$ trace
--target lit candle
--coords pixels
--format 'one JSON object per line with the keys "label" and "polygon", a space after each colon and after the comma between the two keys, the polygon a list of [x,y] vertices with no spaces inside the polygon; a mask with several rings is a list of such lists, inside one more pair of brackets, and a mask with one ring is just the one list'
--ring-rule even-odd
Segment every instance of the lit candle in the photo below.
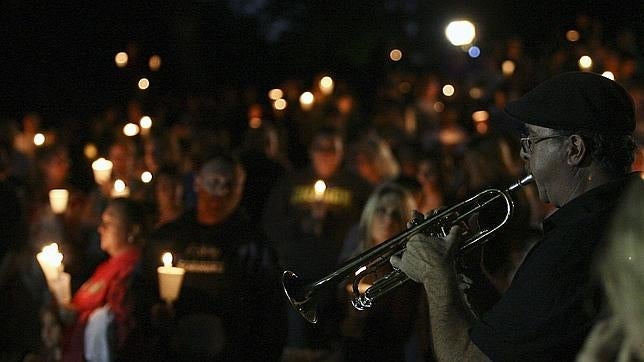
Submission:
{"label": "lit candle", "polygon": [[58,278],[59,274],[63,271],[63,266],[62,262],[63,258],[63,254],[59,252],[59,248],[57,243],[53,243],[43,247],[41,252],[37,253],[37,259],[44,273],[47,280],[54,279]]}
{"label": "lit candle", "polygon": [[162,257],[163,266],[157,268],[159,284],[159,290],[160,296],[166,303],[170,305],[178,298],[182,283],[183,277],[185,273],[185,268],[173,267],[172,262],[173,258],[171,253],[165,252]]}
{"label": "lit candle", "polygon": [[113,166],[112,162],[104,158],[100,158],[92,163],[92,167],[96,183],[100,185],[107,183],[110,180]]}
{"label": "lit candle", "polygon": [[67,207],[69,196],[68,190],[64,189],[53,189],[49,191],[49,199],[51,208],[54,213],[59,214],[64,213]]}
{"label": "lit candle", "polygon": [[33,140],[35,145],[38,146],[43,146],[46,140],[45,136],[41,133],[36,133],[34,136]]}
{"label": "lit candle", "polygon": [[143,116],[140,120],[139,123],[141,134],[145,136],[148,135],[152,126],[152,121],[151,117],[147,116]]}
{"label": "lit candle", "polygon": [[323,180],[319,180],[315,182],[314,187],[314,195],[315,201],[321,201],[324,199],[324,195],[327,187]]}
{"label": "lit candle", "polygon": [[169,252],[167,252],[163,254],[162,257],[163,266],[166,268],[172,267],[172,263],[173,259],[172,254]]}
{"label": "lit candle", "polygon": [[332,78],[329,76],[326,76],[322,77],[319,83],[319,87],[321,91],[324,95],[330,95],[333,91],[334,87],[334,83]]}
{"label": "lit candle", "polygon": [[111,194],[111,198],[129,197],[130,193],[129,189],[123,180],[119,179],[118,179],[116,180],[115,180]]}
{"label": "lit candle", "polygon": [[123,133],[125,136],[132,137],[138,135],[140,131],[140,127],[139,126],[131,122],[126,124],[123,128]]}
{"label": "lit candle", "polygon": [[59,251],[57,242],[44,246],[41,252],[37,254],[37,259],[45,275],[47,282],[49,288],[59,304],[66,304],[70,302],[71,298],[71,278],[70,274],[64,272],[64,266],[62,262],[63,258],[63,254]]}
{"label": "lit candle", "polygon": [[141,178],[140,176],[142,182],[145,183],[149,183],[151,182],[153,177],[152,173],[148,171],[144,171],[143,173],[142,171]]}
{"label": "lit candle", "polygon": [[315,101],[314,95],[310,92],[306,92],[302,93],[299,99],[301,106],[302,110],[309,110],[313,107],[314,99]]}

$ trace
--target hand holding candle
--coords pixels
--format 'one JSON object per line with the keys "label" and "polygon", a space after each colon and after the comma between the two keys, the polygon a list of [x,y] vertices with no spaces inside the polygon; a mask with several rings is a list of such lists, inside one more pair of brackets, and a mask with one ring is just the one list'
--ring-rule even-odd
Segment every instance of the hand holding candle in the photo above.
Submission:
{"label": "hand holding candle", "polygon": [[178,298],[184,274],[185,274],[185,269],[172,266],[172,253],[167,252],[162,255],[162,261],[164,265],[157,268],[159,283],[159,288],[160,296],[169,306]]}
{"label": "hand holding candle", "polygon": [[327,187],[323,180],[317,180],[313,187],[313,201],[310,205],[310,218],[306,218],[304,221],[303,228],[306,232],[311,232],[316,235],[321,235],[322,231],[323,220],[325,219],[327,212],[327,205],[324,199]]}

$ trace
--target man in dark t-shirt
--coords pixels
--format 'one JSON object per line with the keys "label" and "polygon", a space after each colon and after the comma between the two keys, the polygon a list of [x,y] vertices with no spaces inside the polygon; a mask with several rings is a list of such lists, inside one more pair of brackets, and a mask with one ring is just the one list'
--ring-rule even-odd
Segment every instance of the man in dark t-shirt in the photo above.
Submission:
{"label": "man in dark t-shirt", "polygon": [[615,82],[596,74],[585,72],[571,72],[558,75],[540,85],[517,101],[507,104],[506,113],[523,123],[525,136],[521,140],[521,156],[525,162],[527,172],[533,175],[541,200],[560,208],[544,221],[544,236],[528,254],[507,291],[496,305],[479,320],[473,319],[460,301],[455,277],[451,271],[451,256],[458,245],[459,229],[454,227],[446,239],[431,240],[421,235],[411,239],[402,258],[392,258],[392,264],[399,267],[412,279],[423,283],[427,292],[434,350],[438,360],[551,361],[568,361],[574,359],[598,314],[597,301],[599,294],[590,277],[590,266],[593,255],[602,241],[604,231],[622,191],[628,183],[635,145],[632,136],[635,124],[633,101],[625,90]]}
{"label": "man in dark t-shirt", "polygon": [[161,227],[152,234],[151,240],[145,251],[144,269],[149,281],[156,286],[156,268],[161,262],[161,255],[166,252],[172,252],[177,266],[186,269],[179,297],[172,307],[172,319],[164,321],[158,308],[152,308],[153,320],[160,338],[160,347],[170,360],[226,360],[262,361],[279,360],[286,331],[285,319],[276,260],[261,236],[259,229],[239,206],[244,182],[245,173],[238,161],[227,156],[218,156],[205,163],[196,176],[195,187],[197,198],[196,208],[185,213],[176,220]]}

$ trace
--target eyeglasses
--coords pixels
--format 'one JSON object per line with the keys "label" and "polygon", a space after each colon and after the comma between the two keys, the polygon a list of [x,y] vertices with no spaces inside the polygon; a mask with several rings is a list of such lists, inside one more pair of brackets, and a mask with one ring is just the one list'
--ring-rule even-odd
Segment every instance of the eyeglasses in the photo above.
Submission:
{"label": "eyeglasses", "polygon": [[553,136],[533,137],[524,137],[520,138],[521,145],[522,149],[525,153],[531,154],[533,150],[533,146],[539,142],[549,139],[560,137],[566,137],[569,135],[551,135]]}
{"label": "eyeglasses", "polygon": [[213,195],[220,196],[225,196],[229,194],[237,185],[234,181],[226,177],[222,177],[218,175],[202,177],[200,177],[201,184],[204,190]]}

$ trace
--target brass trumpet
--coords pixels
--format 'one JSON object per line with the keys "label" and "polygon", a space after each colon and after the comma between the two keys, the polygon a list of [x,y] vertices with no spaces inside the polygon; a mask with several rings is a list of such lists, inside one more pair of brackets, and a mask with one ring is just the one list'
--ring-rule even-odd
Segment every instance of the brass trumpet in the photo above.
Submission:
{"label": "brass trumpet", "polygon": [[388,262],[390,257],[403,252],[409,239],[416,234],[421,233],[438,236],[445,236],[453,226],[460,224],[468,220],[470,216],[481,211],[497,200],[503,201],[505,205],[505,214],[502,220],[496,224],[471,234],[462,243],[458,250],[459,254],[471,248],[482,244],[487,241],[508,222],[514,211],[515,206],[511,194],[517,190],[533,182],[533,176],[529,174],[504,190],[494,189],[485,190],[466,200],[425,218],[411,220],[411,227],[399,234],[365,251],[344,263],[335,271],[312,283],[306,284],[292,271],[284,271],[282,278],[283,289],[293,308],[310,323],[317,323],[317,297],[322,289],[334,286],[338,283],[353,276],[353,294],[351,302],[355,309],[363,310],[371,307],[376,300],[410,280],[402,271],[396,269],[373,283],[369,288],[362,292],[358,288],[360,280],[365,276],[374,272],[377,267]]}

